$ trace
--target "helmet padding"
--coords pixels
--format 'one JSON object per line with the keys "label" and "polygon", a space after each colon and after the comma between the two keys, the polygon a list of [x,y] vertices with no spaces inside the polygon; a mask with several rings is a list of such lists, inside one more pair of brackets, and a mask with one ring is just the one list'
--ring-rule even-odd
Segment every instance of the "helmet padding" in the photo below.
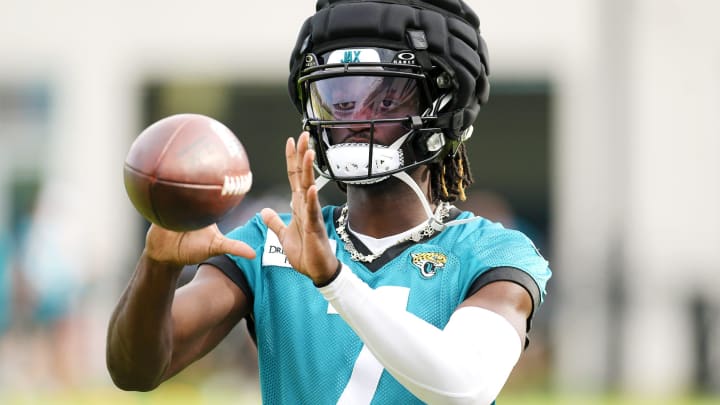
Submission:
{"label": "helmet padding", "polygon": [[[304,103],[298,90],[298,82],[303,66],[304,58],[307,53],[320,53],[342,48],[372,46],[399,50],[412,49],[424,64],[423,68],[439,98],[441,92],[452,94],[450,102],[445,106],[439,121],[444,133],[455,141],[460,140],[462,132],[473,124],[482,104],[486,102],[489,94],[487,47],[480,34],[478,16],[461,0],[319,0],[316,7],[317,12],[303,23],[290,62],[289,93],[297,109],[302,112]],[[441,74],[445,84],[437,86]]]}

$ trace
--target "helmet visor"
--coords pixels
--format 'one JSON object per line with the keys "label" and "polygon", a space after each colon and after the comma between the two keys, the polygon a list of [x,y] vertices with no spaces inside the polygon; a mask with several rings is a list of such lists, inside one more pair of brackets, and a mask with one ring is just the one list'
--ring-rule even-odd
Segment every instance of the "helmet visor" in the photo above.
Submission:
{"label": "helmet visor", "polygon": [[419,115],[421,110],[420,93],[417,80],[412,78],[385,76],[342,76],[326,78],[314,81],[309,84],[311,109],[310,113],[314,119],[322,121],[371,121],[404,118]]}

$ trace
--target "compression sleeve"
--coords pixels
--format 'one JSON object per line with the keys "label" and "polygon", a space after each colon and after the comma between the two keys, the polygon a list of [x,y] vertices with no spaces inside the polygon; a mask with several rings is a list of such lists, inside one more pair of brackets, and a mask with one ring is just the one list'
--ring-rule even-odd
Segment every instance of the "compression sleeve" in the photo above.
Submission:
{"label": "compression sleeve", "polygon": [[478,307],[464,307],[455,311],[443,331],[411,313],[384,304],[381,296],[355,275],[346,265],[342,269],[335,280],[319,290],[355,332],[378,360],[392,376],[419,399],[428,403],[459,404],[490,404],[497,396],[519,358],[521,351],[521,341],[514,327],[500,314]]}

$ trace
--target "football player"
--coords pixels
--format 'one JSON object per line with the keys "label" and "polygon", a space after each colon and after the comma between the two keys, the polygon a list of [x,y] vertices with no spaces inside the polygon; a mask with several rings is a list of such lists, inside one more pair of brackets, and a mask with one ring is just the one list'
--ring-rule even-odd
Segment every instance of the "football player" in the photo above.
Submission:
{"label": "football player", "polygon": [[[287,141],[285,155],[292,200],[290,213],[280,214],[268,209],[224,237],[214,226],[180,235],[151,225],[137,268],[111,319],[108,337],[108,367],[117,386],[131,390],[151,390],[214,348],[243,317],[257,346],[262,402],[272,404],[391,404],[436,403],[490,404],[496,398],[522,353],[532,316],[543,301],[551,269],[526,236],[454,207],[451,202],[463,198],[472,180],[465,152],[475,118],[489,93],[487,52],[476,15],[462,0],[318,0],[317,12],[303,24],[290,60],[289,92],[304,120],[304,133]],[[348,195],[345,205],[320,207],[317,190],[328,182],[336,182]],[[195,279],[175,292],[175,284],[183,264],[201,263]]]}

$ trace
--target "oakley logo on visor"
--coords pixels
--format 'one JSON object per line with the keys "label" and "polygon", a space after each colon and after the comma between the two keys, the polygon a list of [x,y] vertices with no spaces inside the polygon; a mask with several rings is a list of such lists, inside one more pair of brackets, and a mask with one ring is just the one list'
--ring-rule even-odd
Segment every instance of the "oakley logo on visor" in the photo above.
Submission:
{"label": "oakley logo on visor", "polygon": [[380,58],[379,53],[373,49],[342,49],[333,51],[328,58],[327,62],[328,64],[341,63],[380,63]]}

